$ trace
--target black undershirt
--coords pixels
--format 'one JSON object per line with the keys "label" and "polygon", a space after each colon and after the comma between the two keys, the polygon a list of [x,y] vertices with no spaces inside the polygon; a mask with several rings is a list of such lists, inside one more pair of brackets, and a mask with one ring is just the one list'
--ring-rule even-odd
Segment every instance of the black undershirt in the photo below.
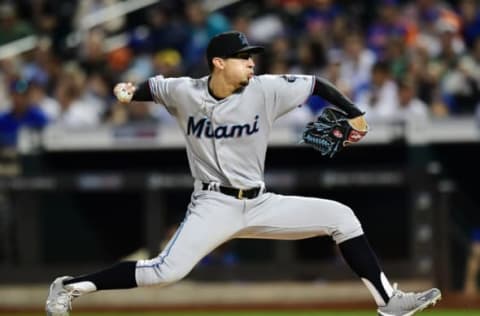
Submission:
{"label": "black undershirt", "polygon": [[135,92],[132,98],[133,101],[153,101],[153,97],[150,88],[148,80],[147,81],[140,83]]}
{"label": "black undershirt", "polygon": [[326,80],[322,78],[315,76],[315,85],[313,90],[313,94],[323,98],[330,103],[336,106],[347,114],[349,118],[357,117],[365,114],[359,109],[343,94],[332,84]]}

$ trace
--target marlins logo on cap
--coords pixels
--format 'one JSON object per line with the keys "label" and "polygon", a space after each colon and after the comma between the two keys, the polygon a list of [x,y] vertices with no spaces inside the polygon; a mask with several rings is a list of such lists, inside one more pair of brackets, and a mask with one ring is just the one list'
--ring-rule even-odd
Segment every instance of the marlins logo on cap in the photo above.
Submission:
{"label": "marlins logo on cap", "polygon": [[239,32],[238,35],[239,38],[243,45],[248,46],[249,44],[247,39],[245,35],[245,34]]}

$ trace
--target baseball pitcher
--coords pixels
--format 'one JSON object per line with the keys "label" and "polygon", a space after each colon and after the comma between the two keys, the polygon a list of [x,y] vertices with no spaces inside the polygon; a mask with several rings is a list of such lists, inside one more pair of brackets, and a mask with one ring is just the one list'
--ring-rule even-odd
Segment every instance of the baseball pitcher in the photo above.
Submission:
{"label": "baseball pitcher", "polygon": [[102,290],[123,289],[153,285],[168,285],[185,277],[200,260],[219,245],[233,238],[260,238],[292,240],[328,235],[336,242],[346,262],[366,285],[378,307],[378,314],[386,316],[412,315],[439,300],[442,294],[435,288],[419,293],[404,293],[391,284],[382,270],[364,234],[360,223],[350,208],[338,202],[325,199],[275,194],[267,191],[264,181],[264,165],[268,138],[275,120],[303,103],[312,94],[320,96],[337,107],[325,111],[316,122],[309,123],[302,136],[304,141],[325,155],[331,156],[346,145],[359,141],[366,134],[368,129],[362,112],[326,80],[315,76],[299,75],[254,75],[254,62],[251,55],[263,52],[263,47],[250,45],[245,35],[239,32],[226,32],[218,35],[211,40],[207,48],[207,57],[211,75],[196,79],[188,77],[168,78],[159,75],[135,86],[131,83],[118,83],[114,89],[114,95],[123,103],[134,101],[152,101],[164,105],[171,115],[175,117],[184,134],[189,164],[194,181],[194,189],[183,221],[165,248],[157,257],[147,260],[121,262],[102,271],[77,277],[64,276],[56,279],[51,285],[46,304],[47,315],[69,315],[72,300],[82,295]]}

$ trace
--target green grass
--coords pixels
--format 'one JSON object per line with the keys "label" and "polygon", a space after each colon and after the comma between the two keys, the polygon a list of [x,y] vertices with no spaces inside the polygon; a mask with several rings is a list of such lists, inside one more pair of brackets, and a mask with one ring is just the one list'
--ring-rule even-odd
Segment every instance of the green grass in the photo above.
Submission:
{"label": "green grass", "polygon": [[[281,312],[269,311],[255,312],[251,311],[225,312],[216,312],[212,311],[213,312],[132,312],[115,312],[93,313],[72,313],[72,316],[288,316],[292,315],[299,316],[370,316],[377,314],[373,311],[285,311]],[[474,310],[462,311],[460,310],[428,310],[417,314],[420,316],[469,316],[480,315],[480,310]],[[11,316],[43,316],[43,313],[15,313]]]}

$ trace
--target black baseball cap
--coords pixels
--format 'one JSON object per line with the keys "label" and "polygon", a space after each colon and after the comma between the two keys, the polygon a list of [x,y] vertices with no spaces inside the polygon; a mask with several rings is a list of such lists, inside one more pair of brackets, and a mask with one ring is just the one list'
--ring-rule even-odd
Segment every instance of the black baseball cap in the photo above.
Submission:
{"label": "black baseball cap", "polygon": [[214,57],[219,57],[224,58],[233,56],[238,53],[247,52],[253,54],[261,53],[264,51],[264,47],[260,46],[253,46],[249,44],[245,34],[237,31],[231,31],[218,34],[211,39],[208,45],[206,54],[209,65]]}

